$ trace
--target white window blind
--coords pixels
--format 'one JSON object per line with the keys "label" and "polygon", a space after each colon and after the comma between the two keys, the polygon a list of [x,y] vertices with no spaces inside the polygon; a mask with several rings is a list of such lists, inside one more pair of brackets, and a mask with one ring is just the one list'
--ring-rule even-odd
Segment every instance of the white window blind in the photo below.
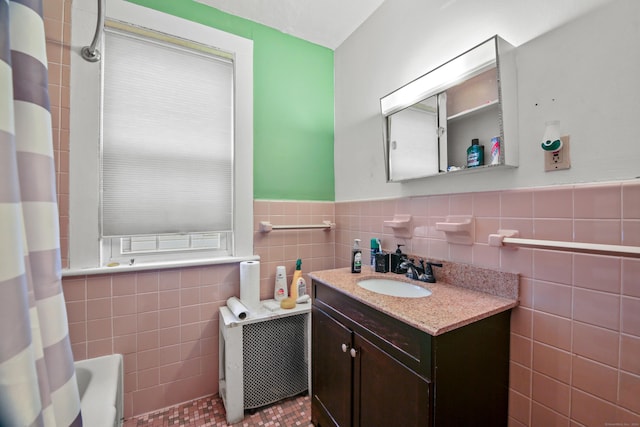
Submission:
{"label": "white window blind", "polygon": [[233,62],[204,52],[110,29],[105,31],[104,63],[102,163],[101,194],[102,237],[208,232],[232,232],[233,225]]}

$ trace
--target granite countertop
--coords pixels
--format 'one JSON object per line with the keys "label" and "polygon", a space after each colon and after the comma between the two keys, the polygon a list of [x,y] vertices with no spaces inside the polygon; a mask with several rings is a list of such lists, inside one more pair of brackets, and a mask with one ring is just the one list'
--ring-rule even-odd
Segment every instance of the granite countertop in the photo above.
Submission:
{"label": "granite countertop", "polygon": [[[360,274],[351,273],[350,268],[316,271],[309,273],[310,277],[369,306],[434,336],[441,334],[512,308],[518,305],[517,294],[518,278],[516,274],[497,272],[493,274],[492,270],[480,269],[471,275],[478,278],[474,280],[467,277],[460,277],[460,282],[453,285],[439,280],[435,283],[426,283],[412,280],[401,274],[375,272],[369,267],[364,267]],[[408,298],[389,296],[369,291],[357,285],[357,282],[369,278],[383,278],[404,281],[429,289],[432,293],[429,297]],[[467,285],[473,281],[472,287]],[[467,268],[464,273],[470,273]],[[452,282],[452,277],[446,277]]]}

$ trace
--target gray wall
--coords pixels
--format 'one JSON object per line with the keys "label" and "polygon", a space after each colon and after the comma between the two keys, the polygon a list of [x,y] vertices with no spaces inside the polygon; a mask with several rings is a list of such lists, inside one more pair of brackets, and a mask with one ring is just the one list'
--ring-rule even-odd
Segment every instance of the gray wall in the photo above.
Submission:
{"label": "gray wall", "polygon": [[[640,142],[638,124],[640,118],[640,3],[635,0],[521,0],[462,0],[452,1],[388,0],[335,51],[335,100],[336,106],[335,155],[336,201],[342,201],[566,184],[636,178],[640,175]],[[518,81],[518,120],[519,168],[515,169],[431,177],[406,183],[385,183],[379,98],[490,37],[496,33],[517,47]],[[547,120],[560,120],[561,132],[571,136],[571,170],[545,173],[540,144]]]}

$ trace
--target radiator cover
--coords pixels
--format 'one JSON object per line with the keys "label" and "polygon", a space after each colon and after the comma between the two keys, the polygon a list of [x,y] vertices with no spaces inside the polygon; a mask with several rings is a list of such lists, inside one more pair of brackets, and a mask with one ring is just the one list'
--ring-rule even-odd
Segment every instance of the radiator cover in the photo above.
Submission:
{"label": "radiator cover", "polygon": [[264,406],[301,393],[308,389],[308,363],[306,351],[307,332],[306,323],[308,315],[303,314],[266,321],[248,324],[243,327],[243,367],[244,409],[250,409]]}

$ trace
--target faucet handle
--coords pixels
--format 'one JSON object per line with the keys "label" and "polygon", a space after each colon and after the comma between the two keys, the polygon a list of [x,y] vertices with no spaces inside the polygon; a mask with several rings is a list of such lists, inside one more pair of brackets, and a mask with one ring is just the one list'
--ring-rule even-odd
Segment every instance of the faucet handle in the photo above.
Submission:
{"label": "faucet handle", "polygon": [[435,283],[436,279],[432,269],[432,267],[442,267],[442,263],[440,263],[426,262],[426,265],[424,274],[426,278],[425,281],[426,281],[430,283]]}

